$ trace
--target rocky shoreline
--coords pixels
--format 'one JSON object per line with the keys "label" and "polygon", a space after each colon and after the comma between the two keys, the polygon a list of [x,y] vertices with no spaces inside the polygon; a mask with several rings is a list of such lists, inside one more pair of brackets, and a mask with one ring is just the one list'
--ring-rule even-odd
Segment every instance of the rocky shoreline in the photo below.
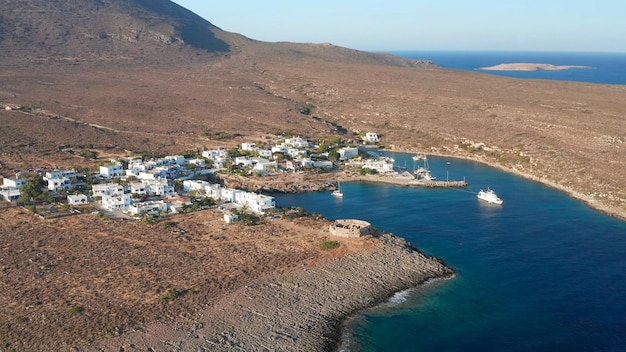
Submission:
{"label": "rocky shoreline", "polygon": [[438,259],[424,255],[403,239],[389,234],[383,234],[374,239],[360,239],[376,242],[373,247],[363,252],[324,261],[313,267],[281,274],[277,273],[254,282],[225,297],[190,320],[184,322],[156,323],[135,331],[100,343],[89,350],[106,351],[110,350],[129,351],[163,350],[176,351],[198,350],[207,351],[260,351],[264,350],[281,351],[318,351],[331,350],[338,346],[342,322],[357,312],[381,303],[397,292],[418,286],[429,279],[451,277],[455,272]]}

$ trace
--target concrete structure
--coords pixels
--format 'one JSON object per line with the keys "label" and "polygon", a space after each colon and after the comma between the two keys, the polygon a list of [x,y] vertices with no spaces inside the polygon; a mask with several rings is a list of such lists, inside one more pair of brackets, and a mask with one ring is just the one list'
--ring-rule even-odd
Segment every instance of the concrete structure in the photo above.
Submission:
{"label": "concrete structure", "polygon": [[3,199],[9,201],[17,201],[20,197],[21,195],[19,189],[6,187],[0,187],[0,199]]}
{"label": "concrete structure", "polygon": [[105,184],[98,184],[92,185],[92,197],[99,197],[115,195],[119,195],[124,193],[124,187],[118,184],[114,183],[109,183]]}
{"label": "concrete structure", "polygon": [[106,178],[120,177],[124,175],[124,171],[121,164],[114,164],[114,165],[102,166],[99,167],[100,175]]}
{"label": "concrete structure", "polygon": [[89,200],[87,196],[83,194],[80,194],[76,195],[69,195],[67,196],[68,204],[73,205],[81,205],[88,204]]}
{"label": "concrete structure", "polygon": [[358,156],[358,148],[352,147],[345,147],[339,149],[338,152],[340,156],[340,160],[349,160],[357,156]]}
{"label": "concrete structure", "polygon": [[102,196],[102,206],[107,209],[113,211],[124,211],[128,210],[132,203],[132,198],[131,194],[116,194],[114,195],[106,195]]}
{"label": "concrete structure", "polygon": [[379,141],[380,140],[378,135],[376,134],[378,133],[371,132],[367,132],[364,139],[367,143],[368,142],[374,143]]}
{"label": "concrete structure", "polygon": [[348,219],[341,220],[336,220],[333,224],[329,225],[329,230],[332,235],[340,237],[352,238],[356,238],[371,234],[373,230],[370,223],[362,220]]}
{"label": "concrete structure", "polygon": [[16,177],[14,178],[4,178],[3,181],[3,187],[7,188],[11,188],[18,189],[20,188],[28,182],[27,179],[23,178]]}
{"label": "concrete structure", "polygon": [[379,173],[389,173],[394,172],[393,166],[394,164],[394,159],[390,158],[381,158],[377,159],[367,159],[363,165],[363,168],[367,168],[375,170]]}
{"label": "concrete structure", "polygon": [[127,211],[131,214],[136,215],[143,213],[150,215],[158,215],[159,213],[163,213],[168,211],[168,204],[162,201],[149,201],[145,202],[141,202],[130,204]]}

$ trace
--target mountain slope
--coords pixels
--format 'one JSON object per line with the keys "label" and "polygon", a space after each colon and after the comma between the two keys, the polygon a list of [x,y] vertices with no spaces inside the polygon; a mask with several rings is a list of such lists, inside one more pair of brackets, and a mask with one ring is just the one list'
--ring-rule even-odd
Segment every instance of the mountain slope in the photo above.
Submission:
{"label": "mountain slope", "polygon": [[229,45],[215,36],[215,31],[221,31],[216,26],[187,10],[167,0],[27,0],[0,0],[0,44],[2,48],[0,54],[4,59],[17,58],[37,58],[85,60],[107,58],[154,58],[155,54],[165,55],[165,59],[173,59],[181,49],[187,47],[212,53],[224,53],[229,51]]}

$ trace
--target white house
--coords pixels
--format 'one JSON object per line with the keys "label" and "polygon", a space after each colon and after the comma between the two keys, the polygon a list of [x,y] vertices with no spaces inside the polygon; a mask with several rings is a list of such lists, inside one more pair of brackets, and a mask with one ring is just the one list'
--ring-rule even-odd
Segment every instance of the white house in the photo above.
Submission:
{"label": "white house", "polygon": [[217,169],[219,169],[223,168],[225,164],[229,157],[228,152],[227,150],[223,148],[219,148],[219,149],[203,151],[202,153],[202,157],[204,157],[208,159],[213,160],[214,164],[213,167]]}
{"label": "white house", "polygon": [[124,193],[124,187],[118,184],[114,183],[109,183],[105,184],[96,184],[92,185],[92,197],[99,197],[115,195],[120,195]]}
{"label": "white house", "polygon": [[128,210],[132,202],[132,198],[131,194],[117,194],[113,195],[102,195],[102,206],[107,209],[113,211],[123,211]]}
{"label": "white house", "polygon": [[47,186],[48,190],[53,191],[57,191],[65,189],[66,190],[71,188],[72,184],[71,179],[63,177],[64,178],[53,178],[48,180],[47,182]]}
{"label": "white house", "polygon": [[15,201],[19,199],[21,195],[19,189],[8,187],[0,187],[0,199],[4,199],[8,201]]}
{"label": "white house", "polygon": [[340,160],[349,160],[357,156],[358,156],[358,148],[352,147],[345,147],[339,149],[338,152],[340,156]]}
{"label": "white house", "polygon": [[379,173],[389,173],[394,172],[393,167],[394,163],[394,159],[390,158],[380,158],[376,159],[367,159],[363,165],[363,168],[367,168],[375,170]]}
{"label": "white house", "polygon": [[184,180],[183,183],[183,188],[185,192],[198,191],[204,191],[206,186],[210,186],[210,183],[205,181],[199,180]]}
{"label": "white house", "polygon": [[368,142],[378,142],[379,140],[379,135],[378,137],[377,133],[371,132],[367,132],[365,136],[365,141]]}
{"label": "white house", "polygon": [[153,181],[144,181],[146,185],[146,191],[148,195],[164,196],[168,195],[172,195],[175,193],[173,188],[166,179],[160,179]]}
{"label": "white house", "polygon": [[125,174],[121,164],[115,164],[114,165],[102,166],[99,167],[100,173],[100,175],[106,178],[120,177]]}
{"label": "white house", "polygon": [[256,164],[253,169],[253,171],[261,174],[262,175],[266,175],[270,172],[274,172],[278,170],[278,165],[276,161],[269,161],[265,160],[267,161],[261,161],[257,163]]}
{"label": "white house", "polygon": [[259,157],[266,158],[271,158],[272,156],[272,150],[270,149],[259,149],[257,150]]}
{"label": "white house", "polygon": [[56,191],[64,189],[70,189],[72,185],[71,179],[76,178],[77,175],[75,170],[54,170],[56,171],[47,172],[43,178],[48,182],[47,188],[51,191]]}
{"label": "white house", "polygon": [[138,215],[139,214],[144,213],[152,215],[156,215],[162,212],[167,212],[168,208],[168,204],[162,201],[148,201],[144,202],[141,202],[130,204],[128,208],[128,212],[134,215]]}
{"label": "white house", "polygon": [[300,148],[308,148],[310,144],[308,141],[300,137],[294,137],[292,138],[288,138],[284,140],[283,146],[287,147]]}
{"label": "white house", "polygon": [[241,149],[244,151],[256,151],[257,149],[257,147],[255,143],[242,143],[241,145]]}
{"label": "white house", "polygon": [[19,189],[20,188],[28,182],[25,178],[16,177],[14,178],[4,178],[3,181],[3,186],[7,188]]}
{"label": "white house", "polygon": [[239,156],[234,159],[234,164],[239,165],[243,167],[247,167],[252,166],[256,163],[255,162],[254,160],[249,158],[246,156]]}
{"label": "white house", "polygon": [[164,157],[162,160],[166,161],[167,165],[168,164],[185,165],[187,162],[187,160],[181,155],[171,155]]}
{"label": "white house", "polygon": [[73,170],[57,170],[49,172],[46,172],[45,177],[44,175],[44,180],[48,181],[52,179],[56,179],[67,178],[67,179],[76,178],[77,174],[75,170],[71,169]]}
{"label": "white house", "polygon": [[249,210],[253,211],[260,214],[264,214],[267,210],[274,209],[276,204],[274,197],[249,192],[245,192],[241,191],[237,195],[235,203],[243,206],[247,206]]}
{"label": "white house", "polygon": [[202,158],[194,158],[188,160],[188,164],[192,164],[197,166],[196,167],[204,168],[206,165],[206,160]]}
{"label": "white house", "polygon": [[225,211],[227,212],[224,212],[224,221],[229,224],[234,222],[239,219],[239,215],[233,213],[229,211]]}
{"label": "white house", "polygon": [[317,161],[313,161],[313,167],[318,168],[329,170],[333,168],[333,163],[332,161],[324,160],[319,160]]}
{"label": "white house", "polygon": [[68,204],[73,205],[81,205],[89,203],[89,200],[87,196],[83,194],[79,194],[75,195],[69,195],[67,196]]}

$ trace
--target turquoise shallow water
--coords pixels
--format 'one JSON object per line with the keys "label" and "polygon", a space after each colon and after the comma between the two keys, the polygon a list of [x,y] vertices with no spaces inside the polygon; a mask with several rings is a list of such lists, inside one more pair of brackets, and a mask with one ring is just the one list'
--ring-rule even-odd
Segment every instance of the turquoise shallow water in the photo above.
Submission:
{"label": "turquoise shallow water", "polygon": [[[422,251],[441,258],[458,272],[458,277],[397,297],[394,301],[358,315],[348,325],[344,350],[352,351],[626,351],[626,223],[602,214],[560,192],[480,164],[454,159],[430,158],[430,166],[437,179],[460,179],[465,176],[470,185],[467,190],[410,188],[372,184],[343,184],[344,199],[335,199],[328,192],[277,196],[278,204],[284,206],[296,205],[331,218],[358,218],[368,220],[378,227],[407,239]],[[479,201],[473,193],[489,186],[504,200],[503,206],[491,206]],[[409,155],[395,155],[397,165],[413,166]]]}

